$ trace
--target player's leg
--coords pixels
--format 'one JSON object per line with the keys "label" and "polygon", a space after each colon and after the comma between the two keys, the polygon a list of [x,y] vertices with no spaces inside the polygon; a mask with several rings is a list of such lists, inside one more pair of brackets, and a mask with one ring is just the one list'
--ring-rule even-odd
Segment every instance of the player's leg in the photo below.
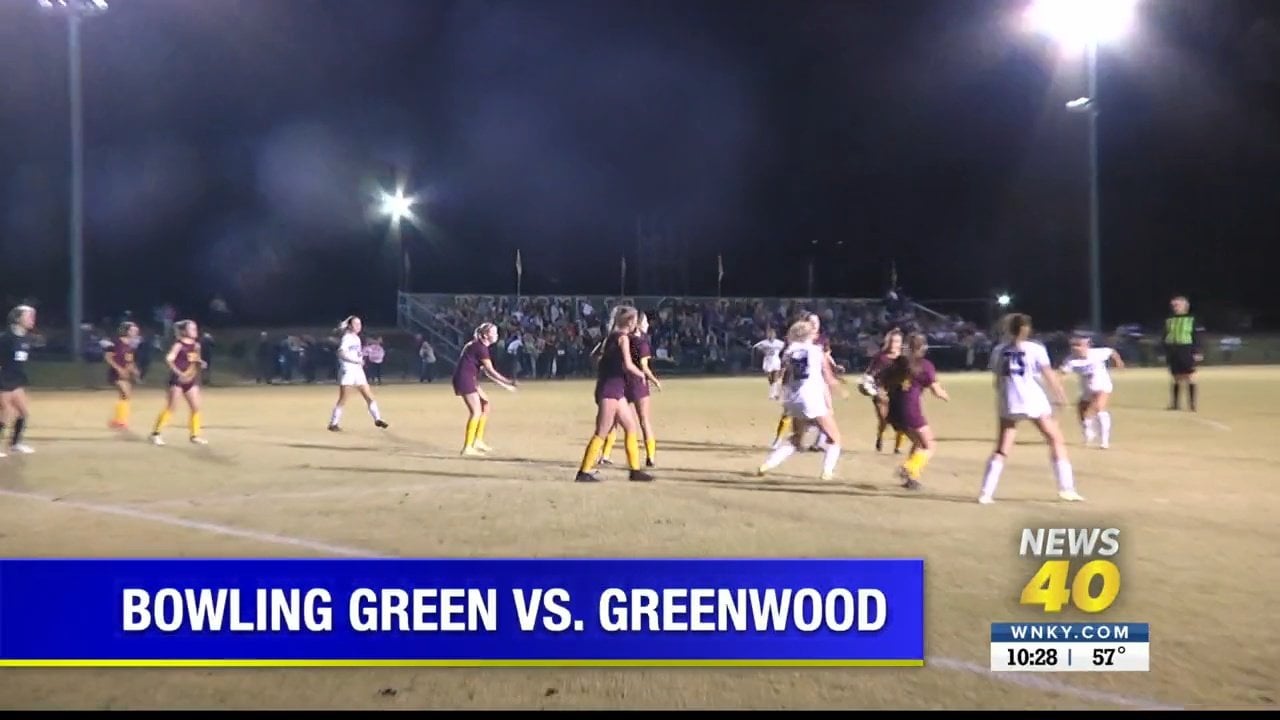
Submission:
{"label": "player's leg", "polygon": [[598,397],[594,431],[586,447],[579,470],[575,478],[575,482],[595,482],[599,480],[592,471],[598,463],[604,447],[605,437],[614,427],[618,420],[617,415],[618,404],[625,401]]}
{"label": "player's leg", "polygon": [[109,427],[119,429],[127,427],[129,415],[131,394],[132,387],[130,381],[119,379],[113,382],[118,394]]}
{"label": "player's leg", "polygon": [[1109,405],[1110,391],[1100,391],[1093,394],[1091,409],[1099,432],[1099,447],[1104,450],[1109,448],[1112,426],[1112,417],[1109,411]]}
{"label": "player's leg", "polygon": [[202,400],[200,386],[192,386],[183,392],[186,401],[189,409],[189,438],[192,443],[199,444],[208,444],[201,434],[202,422],[201,414]]}
{"label": "player's leg", "polygon": [[648,395],[637,399],[633,406],[633,410],[637,418],[643,437],[646,467],[653,467],[656,459],[656,437],[653,427],[651,399]]}
{"label": "player's leg", "polygon": [[988,460],[978,502],[988,504],[994,502],[994,494],[997,488],[1004,466],[1004,462],[1012,450],[1016,437],[1016,418],[1001,417],[998,421],[998,428],[995,448]]}
{"label": "player's leg", "polygon": [[1096,426],[1096,414],[1093,407],[1093,397],[1087,393],[1078,400],[1076,408],[1078,419],[1084,441],[1086,445],[1091,444],[1097,437]]}
{"label": "player's leg", "polygon": [[[0,390],[0,437],[3,437],[3,432],[7,424],[11,423],[13,418],[13,413],[10,407],[9,398],[10,392],[5,390]],[[7,457],[2,443],[0,443],[0,458]]]}
{"label": "player's leg", "polygon": [[883,435],[888,428],[889,424],[888,417],[888,405],[887,398],[883,399],[877,396],[872,399],[872,404],[876,417],[877,429],[876,433],[875,446],[876,452],[881,452],[883,448]]}
{"label": "player's leg", "polygon": [[1035,425],[1050,448],[1050,458],[1057,485],[1060,499],[1071,501],[1080,501],[1084,499],[1076,492],[1074,480],[1073,469],[1068,456],[1064,437],[1058,424],[1052,415],[1047,415],[1034,419]]}
{"label": "player's leg", "polygon": [[904,486],[913,489],[918,488],[923,471],[933,454],[936,442],[930,426],[925,425],[917,429],[908,431],[912,444],[911,451],[903,465],[904,476]]}
{"label": "player's leg", "polygon": [[382,418],[378,404],[369,385],[367,383],[357,386],[358,391],[366,402],[368,411],[374,421],[375,427],[387,429],[388,425]]}
{"label": "player's leg", "polygon": [[468,413],[466,424],[462,451],[462,455],[482,455],[481,451],[476,446],[476,441],[480,425],[480,420],[483,410],[479,391],[467,393],[461,396]]}
{"label": "player's leg", "polygon": [[651,481],[653,477],[641,469],[640,436],[640,423],[636,416],[632,405],[624,400],[617,401],[616,421],[621,425],[624,433],[624,445],[631,481]]}
{"label": "player's leg", "polygon": [[834,477],[834,473],[841,451],[841,436],[833,411],[814,420],[826,441],[822,447],[824,453],[822,477],[823,480],[830,480]]}
{"label": "player's leg", "polygon": [[[809,447],[810,452],[823,452],[830,443],[830,440],[822,428],[820,424],[815,423],[818,427],[818,431],[813,444]],[[830,389],[830,387],[824,387],[824,403],[828,414],[834,414],[834,404]]]}
{"label": "player's leg", "polygon": [[777,425],[775,439],[772,444],[775,447],[782,445],[787,438],[792,434],[793,426],[793,419],[789,413],[784,409],[782,412]]}
{"label": "player's leg", "polygon": [[606,434],[599,461],[600,465],[612,465],[611,455],[615,447],[618,435],[622,432],[622,426],[616,419],[614,424]]}
{"label": "player's leg", "polygon": [[485,391],[481,388],[477,388],[477,393],[480,409],[476,431],[474,447],[482,452],[488,452],[493,449],[486,444],[484,438],[490,411],[490,402]]}
{"label": "player's leg", "polygon": [[171,418],[173,410],[181,393],[181,389],[176,385],[170,384],[166,390],[165,403],[153,426],[153,429],[150,437],[153,444],[158,445],[164,445],[161,433]]}
{"label": "player's leg", "polygon": [[340,377],[339,382],[337,399],[331,413],[331,418],[328,427],[329,431],[336,431],[340,430],[340,424],[347,395],[348,385],[343,385]]}
{"label": "player's leg", "polygon": [[22,454],[29,454],[35,451],[22,440],[25,432],[29,411],[28,399],[24,388],[18,388],[9,393],[9,399],[10,413],[12,417],[12,432],[10,446],[10,451]]}
{"label": "player's leg", "polygon": [[765,461],[758,469],[757,474],[764,475],[778,467],[796,452],[803,447],[804,437],[811,423],[802,416],[792,418],[789,412],[784,408],[784,416],[791,421],[788,425],[791,433],[789,437],[781,438],[774,445],[772,451]]}

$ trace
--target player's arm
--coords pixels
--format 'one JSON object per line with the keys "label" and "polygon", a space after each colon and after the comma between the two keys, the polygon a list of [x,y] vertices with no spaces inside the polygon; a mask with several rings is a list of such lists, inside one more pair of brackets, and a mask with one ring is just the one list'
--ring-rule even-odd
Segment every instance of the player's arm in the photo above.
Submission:
{"label": "player's arm", "polygon": [[1061,379],[1058,374],[1050,370],[1052,366],[1047,361],[1048,359],[1046,355],[1046,363],[1042,366],[1049,372],[1042,372],[1041,375],[1049,386],[1053,397],[1056,403],[1062,405],[1067,404],[1067,397]]}
{"label": "player's arm", "polygon": [[631,356],[630,345],[630,338],[624,334],[619,336],[618,340],[619,350],[622,356],[625,371],[630,374],[638,377],[642,379],[646,379],[645,375],[633,361]]}
{"label": "player's arm", "polygon": [[658,379],[650,367],[650,356],[645,355],[640,358],[640,368],[647,380],[649,384],[659,391],[661,391],[661,385]]}
{"label": "player's arm", "polygon": [[104,359],[107,365],[120,377],[128,377],[132,375],[129,367],[122,367],[115,361],[112,349],[108,349],[104,354]]}
{"label": "player's arm", "polygon": [[364,361],[363,348],[340,345],[339,352],[342,360],[347,363],[363,365]]}
{"label": "player's arm", "polygon": [[1203,362],[1202,339],[1202,334],[1197,322],[1193,316],[1192,320],[1191,333],[1193,353],[1194,360],[1197,362]]}
{"label": "player's arm", "polygon": [[497,384],[509,390],[515,389],[515,383],[503,375],[494,368],[491,358],[486,357],[481,360],[481,369],[488,378]]}
{"label": "player's arm", "polygon": [[1119,352],[1112,348],[1110,353],[1109,360],[1114,367],[1118,369],[1125,369],[1125,364]]}
{"label": "player's arm", "polygon": [[178,355],[182,350],[182,343],[175,342],[171,347],[165,357],[166,364],[173,373],[179,375],[184,375],[178,369],[176,365],[176,359]]}

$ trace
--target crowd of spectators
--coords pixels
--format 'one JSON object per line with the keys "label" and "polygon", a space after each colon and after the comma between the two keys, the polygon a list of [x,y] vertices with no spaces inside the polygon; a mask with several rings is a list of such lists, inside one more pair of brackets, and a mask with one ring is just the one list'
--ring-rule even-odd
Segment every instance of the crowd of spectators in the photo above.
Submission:
{"label": "crowd of spectators", "polygon": [[819,314],[837,360],[848,367],[862,368],[877,350],[885,332],[892,328],[925,333],[936,353],[951,353],[950,367],[970,367],[990,344],[984,329],[957,317],[937,315],[891,293],[884,299],[617,298],[474,296],[441,296],[432,299],[426,309],[446,341],[460,347],[481,322],[494,322],[500,329],[500,343],[491,350],[502,371],[519,378],[569,377],[591,373],[589,352],[604,334],[611,308],[618,303],[635,305],[648,315],[655,365],[667,371],[710,372],[742,372],[760,364],[751,347],[773,329],[783,336],[790,320],[807,311]]}

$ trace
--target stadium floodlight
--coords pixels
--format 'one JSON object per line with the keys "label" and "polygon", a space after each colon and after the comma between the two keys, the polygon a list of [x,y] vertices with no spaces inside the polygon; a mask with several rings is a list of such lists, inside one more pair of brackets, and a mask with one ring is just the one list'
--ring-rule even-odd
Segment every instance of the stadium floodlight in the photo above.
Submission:
{"label": "stadium floodlight", "polygon": [[999,307],[1003,308],[1007,308],[1011,304],[1012,300],[1011,296],[1006,293],[1002,293],[996,297],[996,302]]}
{"label": "stadium floodlight", "polygon": [[1122,38],[1133,26],[1136,14],[1137,0],[1034,0],[1027,9],[1026,19],[1031,29],[1054,39],[1066,50],[1079,50],[1093,45],[1110,43]]}
{"label": "stadium floodlight", "polygon": [[1098,155],[1098,81],[1097,62],[1099,45],[1120,40],[1135,24],[1138,0],[1032,0],[1024,17],[1030,30],[1054,39],[1064,52],[1073,53],[1083,49],[1086,55],[1087,95],[1066,103],[1066,111],[1085,115],[1088,125],[1089,187],[1089,238],[1091,327],[1096,332],[1102,331],[1102,321]]}
{"label": "stadium floodlight", "polygon": [[381,191],[379,209],[381,214],[391,219],[394,224],[406,219],[413,220],[413,210],[417,201],[416,197],[406,195],[401,187],[392,192]]}
{"label": "stadium floodlight", "polygon": [[82,104],[80,23],[85,19],[105,13],[108,9],[107,0],[38,0],[39,6],[46,11],[65,16],[68,28],[68,81],[70,116],[70,201],[69,235],[70,275],[69,309],[72,359],[79,360],[82,356],[83,347],[84,265],[83,234],[83,112]]}

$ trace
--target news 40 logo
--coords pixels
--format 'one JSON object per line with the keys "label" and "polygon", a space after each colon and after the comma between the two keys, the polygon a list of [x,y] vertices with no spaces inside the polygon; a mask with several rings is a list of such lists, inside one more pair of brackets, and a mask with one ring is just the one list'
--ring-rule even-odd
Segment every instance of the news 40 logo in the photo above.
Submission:
{"label": "news 40 logo", "polygon": [[1104,612],[1115,603],[1121,588],[1121,573],[1113,558],[1120,552],[1120,530],[1116,528],[1023,528],[1019,552],[1020,556],[1041,559],[1041,564],[1022,589],[1020,599],[1022,605],[1039,607],[1046,613],[1058,613],[1069,607],[1091,614]]}

